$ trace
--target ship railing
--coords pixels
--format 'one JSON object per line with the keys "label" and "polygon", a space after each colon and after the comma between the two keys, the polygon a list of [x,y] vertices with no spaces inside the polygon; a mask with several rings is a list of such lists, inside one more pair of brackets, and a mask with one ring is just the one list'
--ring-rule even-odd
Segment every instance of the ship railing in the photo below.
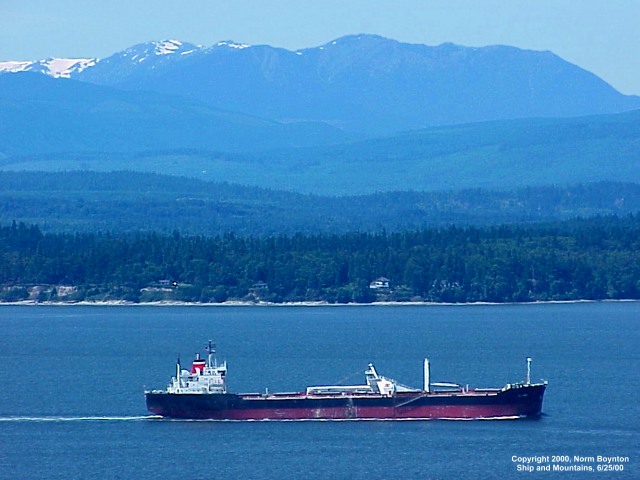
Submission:
{"label": "ship railing", "polygon": [[356,394],[364,394],[373,393],[373,389],[367,385],[357,385],[353,386],[327,386],[311,387],[307,387],[306,392],[307,395],[333,395]]}
{"label": "ship railing", "polygon": [[463,388],[461,384],[450,382],[433,382],[435,383],[430,383],[430,386],[439,388],[448,389],[455,391],[459,391],[463,390]]}
{"label": "ship railing", "polygon": [[545,380],[542,380],[541,383],[530,383],[522,382],[510,383],[506,385],[501,390],[501,391],[505,391],[511,389],[519,388],[538,387],[544,385],[546,386],[549,383]]}

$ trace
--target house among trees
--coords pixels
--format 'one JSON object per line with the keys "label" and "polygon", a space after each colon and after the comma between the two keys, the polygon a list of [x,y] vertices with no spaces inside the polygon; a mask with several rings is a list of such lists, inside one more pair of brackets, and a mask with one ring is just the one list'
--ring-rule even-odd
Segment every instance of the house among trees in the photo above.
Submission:
{"label": "house among trees", "polygon": [[389,283],[390,281],[388,278],[384,277],[380,277],[373,281],[369,284],[369,288],[375,290],[389,289],[390,287]]}
{"label": "house among trees", "polygon": [[249,290],[249,294],[254,297],[256,298],[260,298],[267,294],[269,290],[268,288],[268,284],[260,281],[261,282],[254,283]]}

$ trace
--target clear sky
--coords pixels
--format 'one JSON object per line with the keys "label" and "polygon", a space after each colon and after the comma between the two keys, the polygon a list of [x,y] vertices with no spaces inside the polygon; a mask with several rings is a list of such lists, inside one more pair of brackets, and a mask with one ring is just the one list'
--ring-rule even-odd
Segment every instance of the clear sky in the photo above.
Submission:
{"label": "clear sky", "polygon": [[176,39],[208,46],[224,39],[251,44],[267,44],[293,50],[321,45],[346,34],[371,33],[406,42],[433,45],[449,42],[467,46],[480,46],[501,44],[536,50],[549,50],[599,76],[623,93],[640,95],[640,0],[144,0],[0,0],[0,60],[33,60],[50,57],[104,57],[133,45],[151,40]]}

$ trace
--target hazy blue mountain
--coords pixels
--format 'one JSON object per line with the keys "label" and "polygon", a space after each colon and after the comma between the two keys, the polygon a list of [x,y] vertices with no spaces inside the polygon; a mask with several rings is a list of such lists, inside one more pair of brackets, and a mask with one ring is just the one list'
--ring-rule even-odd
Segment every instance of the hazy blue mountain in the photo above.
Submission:
{"label": "hazy blue mountain", "polygon": [[[558,119],[527,119],[438,127],[362,141],[334,145],[280,149],[249,153],[226,153],[198,148],[159,148],[172,142],[177,147],[182,139],[179,135],[168,135],[156,148],[140,152],[134,149],[137,139],[122,136],[121,153],[68,153],[13,156],[0,160],[0,170],[133,170],[160,173],[325,195],[351,195],[402,190],[431,191],[467,188],[507,189],[551,184],[564,185],[602,181],[627,181],[640,183],[640,110],[618,114]],[[48,134],[43,128],[39,128],[39,135]],[[10,129],[9,125],[2,123],[0,129]],[[78,134],[69,130],[68,137]]]}
{"label": "hazy blue mountain", "polygon": [[448,44],[433,46],[403,43],[373,35],[353,35],[337,39],[322,46],[293,51],[263,45],[249,46],[228,41],[207,48],[179,45],[179,54],[157,55],[157,42],[137,46],[100,61],[95,65],[73,75],[75,79],[135,90],[150,90],[188,96],[220,108],[283,121],[294,119],[324,121],[349,130],[371,133],[395,132],[435,125],[457,124],[489,120],[537,117],[561,117],[618,112],[640,108],[640,97],[622,95],[601,79],[547,51],[533,51],[504,46],[474,48]]}
{"label": "hazy blue mountain", "polygon": [[0,75],[0,158],[13,155],[36,154],[54,154],[58,152],[138,152],[148,150],[183,148],[234,151],[246,151],[287,146],[319,144],[344,140],[346,136],[334,127],[314,122],[286,124],[222,110],[194,100],[152,92],[132,92],[68,79],[54,78],[33,73],[6,73]]}

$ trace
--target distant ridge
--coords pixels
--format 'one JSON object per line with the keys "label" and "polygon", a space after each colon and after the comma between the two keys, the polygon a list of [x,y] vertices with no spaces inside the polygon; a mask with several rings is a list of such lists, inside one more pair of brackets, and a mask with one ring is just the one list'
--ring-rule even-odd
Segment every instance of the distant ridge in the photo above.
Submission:
{"label": "distant ridge", "polygon": [[334,127],[317,122],[295,123],[284,123],[223,110],[191,99],[154,92],[134,92],[63,78],[53,78],[28,72],[0,74],[0,158],[18,155],[53,155],[57,154],[138,152],[150,150],[184,148],[232,152],[324,144],[343,141],[349,137]]}
{"label": "distant ridge", "polygon": [[[74,87],[85,87],[90,100],[94,91],[106,88],[78,82],[34,76],[34,80],[69,83],[78,101],[75,105],[52,102],[56,96],[39,87],[43,100],[32,102],[23,98],[13,107],[10,99],[2,100],[2,92],[8,92],[0,79],[0,115],[0,132],[6,154],[0,161],[0,170],[136,170],[325,195],[353,195],[402,190],[431,191],[469,188],[506,189],[548,185],[565,185],[603,181],[628,181],[640,183],[640,110],[617,114],[558,119],[519,119],[430,128],[372,139],[348,142],[328,126],[272,123],[265,121],[200,107],[174,98],[173,103],[160,102],[155,93],[136,100],[136,93],[107,89],[108,95],[87,113],[87,102]],[[153,124],[146,118],[150,115],[159,115]],[[310,143],[292,147],[294,141]],[[39,115],[29,115],[28,111],[40,111]],[[239,149],[255,147],[253,152]],[[239,150],[225,151],[222,146]],[[325,145],[313,144],[325,140]]]}

